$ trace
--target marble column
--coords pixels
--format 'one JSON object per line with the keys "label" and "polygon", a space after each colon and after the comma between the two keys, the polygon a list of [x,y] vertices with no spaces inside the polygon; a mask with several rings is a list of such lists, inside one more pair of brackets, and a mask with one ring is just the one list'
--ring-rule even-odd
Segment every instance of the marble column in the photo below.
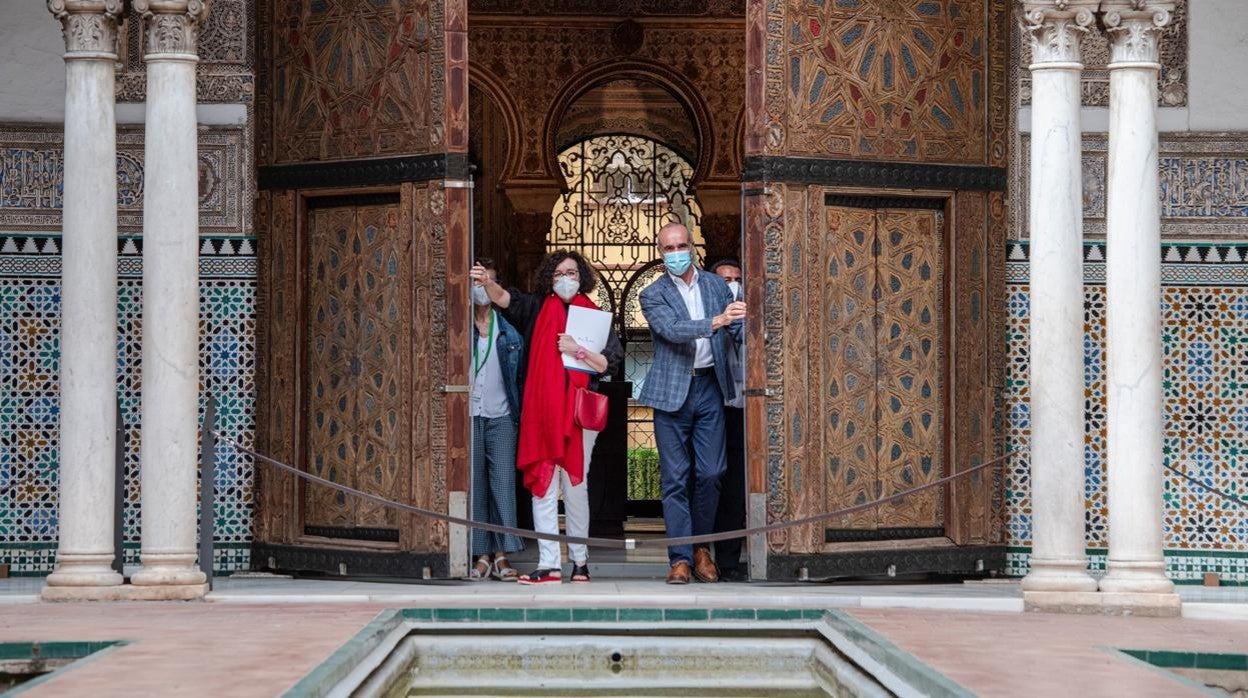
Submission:
{"label": "marble column", "polygon": [[117,22],[123,0],[49,0],[48,8],[64,27],[66,76],[62,244],[62,308],[60,338],[60,413],[59,528],[56,568],[46,581],[45,599],[105,598],[122,584],[122,577],[110,568],[114,554],[114,457],[116,436],[117,190],[114,97]]}
{"label": "marble column", "polygon": [[148,598],[196,598],[206,593],[205,575],[197,568],[198,366],[199,289],[198,277],[198,181],[196,99],[196,28],[206,9],[200,0],[134,0],[133,7],[145,20],[147,87],[145,131],[145,197],[143,226],[142,393],[141,449],[142,529],[141,568],[130,578],[137,596]]}
{"label": "marble column", "polygon": [[1021,583],[1026,592],[1094,592],[1097,584],[1088,573],[1084,531],[1084,380],[1083,347],[1081,100],[1079,39],[1094,22],[1096,0],[1084,2],[1025,2],[1022,17],[1032,50],[1031,160],[1029,201],[1030,273],[1030,381],[1032,549],[1029,572]]}
{"label": "marble column", "polygon": [[1168,23],[1175,3],[1144,0],[1101,2],[1102,20],[1110,41],[1110,117],[1107,196],[1107,357],[1107,396],[1109,547],[1107,573],[1099,584],[1102,591],[1175,596],[1173,584],[1166,578],[1163,551],[1162,419],[1162,355],[1160,301],[1160,219],[1158,169],[1157,95],[1160,66],[1158,44],[1162,28]]}

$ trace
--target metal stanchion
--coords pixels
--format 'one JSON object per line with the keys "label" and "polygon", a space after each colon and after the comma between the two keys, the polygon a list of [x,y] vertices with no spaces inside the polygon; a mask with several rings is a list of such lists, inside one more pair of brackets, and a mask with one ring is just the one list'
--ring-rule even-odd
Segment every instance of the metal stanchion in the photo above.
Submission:
{"label": "metal stanchion", "polygon": [[201,436],[200,502],[199,531],[199,557],[200,569],[205,574],[210,591],[213,583],[214,557],[214,523],[216,448],[215,400],[210,396],[207,401]]}
{"label": "metal stanchion", "polygon": [[122,415],[120,395],[115,395],[115,401],[116,421],[115,426],[115,459],[114,522],[113,539],[114,557],[112,568],[124,577],[124,529],[126,494],[125,481],[125,435],[126,431]]}

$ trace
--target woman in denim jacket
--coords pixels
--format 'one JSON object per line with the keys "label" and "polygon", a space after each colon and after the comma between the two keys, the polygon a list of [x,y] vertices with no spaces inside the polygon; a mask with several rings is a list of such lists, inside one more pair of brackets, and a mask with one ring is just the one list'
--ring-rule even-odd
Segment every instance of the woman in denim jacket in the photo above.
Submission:
{"label": "woman in denim jacket", "polygon": [[[514,528],[517,522],[515,494],[516,450],[520,412],[519,371],[523,364],[524,344],[522,336],[493,306],[482,285],[474,285],[472,289],[474,309],[473,344],[471,363],[473,386],[470,403],[470,414],[473,422],[472,465],[472,520]],[[469,573],[470,580],[482,580],[491,576],[502,581],[516,581],[519,575],[507,560],[507,555],[524,549],[523,541],[517,536],[473,529],[470,550],[477,559]],[[478,264],[485,268],[493,281],[496,273],[491,259],[479,259]]]}

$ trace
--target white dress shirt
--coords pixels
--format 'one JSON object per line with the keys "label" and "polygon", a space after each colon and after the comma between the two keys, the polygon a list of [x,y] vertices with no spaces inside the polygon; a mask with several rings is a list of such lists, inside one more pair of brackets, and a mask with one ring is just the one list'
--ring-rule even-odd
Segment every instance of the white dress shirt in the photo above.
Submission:
{"label": "white dress shirt", "polygon": [[[682,296],[691,320],[700,320],[705,318],[705,311],[698,282],[699,271],[695,268],[690,283],[686,284],[682,278],[669,274]],[[700,338],[695,341],[695,355],[693,368],[698,369],[710,367],[714,365],[714,359],[709,338]]]}

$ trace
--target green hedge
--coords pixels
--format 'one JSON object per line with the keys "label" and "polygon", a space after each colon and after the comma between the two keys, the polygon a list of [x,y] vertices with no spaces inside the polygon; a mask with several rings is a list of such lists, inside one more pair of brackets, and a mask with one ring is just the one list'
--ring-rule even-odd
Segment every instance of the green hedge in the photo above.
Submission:
{"label": "green hedge", "polygon": [[657,449],[642,447],[628,449],[628,480],[627,491],[629,500],[659,500],[661,496],[659,459]]}

